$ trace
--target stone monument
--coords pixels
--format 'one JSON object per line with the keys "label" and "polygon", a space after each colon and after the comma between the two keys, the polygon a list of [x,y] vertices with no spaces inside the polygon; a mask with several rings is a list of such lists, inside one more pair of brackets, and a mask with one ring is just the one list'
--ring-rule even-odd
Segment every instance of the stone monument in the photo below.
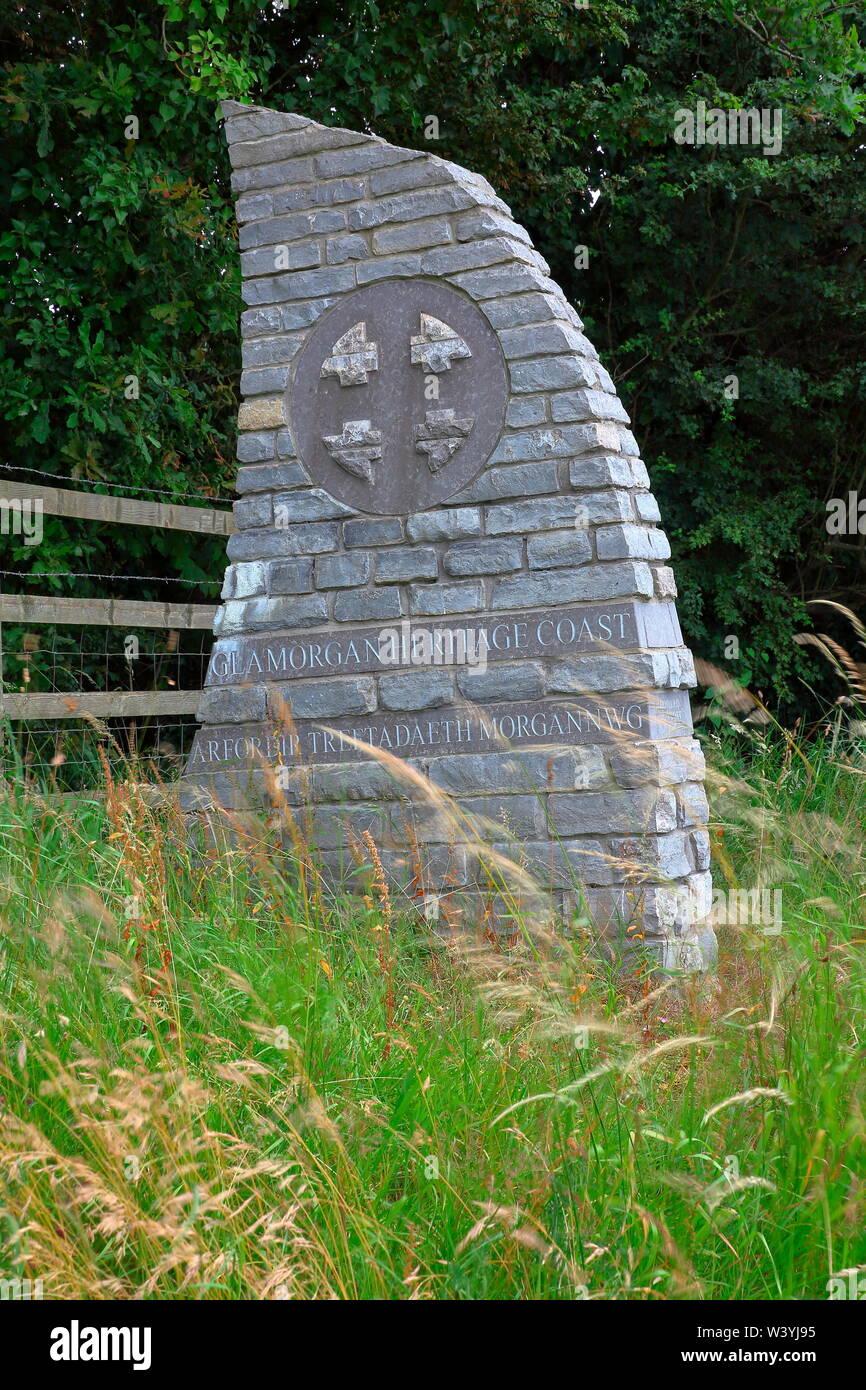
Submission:
{"label": "stone monument", "polygon": [[610,377],[530,239],[485,179],[428,152],[394,147],[369,134],[326,127],[296,115],[223,102],[239,229],[244,301],[236,520],[197,733],[185,775],[185,804],[247,811],[278,787],[303,818],[329,876],[352,872],[351,840],[369,829],[393,886],[422,883],[425,903],[488,901],[513,862],[567,923],[576,910],[620,953],[649,950],[665,969],[701,969],[711,962],[709,850],[701,752],[693,737],[687,690],[695,681],[676,615],[669,546],[629,422]]}

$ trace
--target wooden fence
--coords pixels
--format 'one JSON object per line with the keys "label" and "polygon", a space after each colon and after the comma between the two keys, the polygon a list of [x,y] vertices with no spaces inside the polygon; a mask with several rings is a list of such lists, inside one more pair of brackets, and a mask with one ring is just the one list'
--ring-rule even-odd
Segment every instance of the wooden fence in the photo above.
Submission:
{"label": "wooden fence", "polygon": [[[62,597],[1,593],[0,598],[0,672],[2,676],[2,625],[11,623],[181,630],[211,631],[217,606],[93,598]],[[227,536],[235,529],[231,510],[152,502],[0,480],[0,502],[40,502],[44,514],[90,521],[180,530],[201,535]],[[73,719],[88,715],[99,717],[140,717],[195,714],[201,690],[88,692],[5,694],[0,689],[0,718],[22,720]]]}

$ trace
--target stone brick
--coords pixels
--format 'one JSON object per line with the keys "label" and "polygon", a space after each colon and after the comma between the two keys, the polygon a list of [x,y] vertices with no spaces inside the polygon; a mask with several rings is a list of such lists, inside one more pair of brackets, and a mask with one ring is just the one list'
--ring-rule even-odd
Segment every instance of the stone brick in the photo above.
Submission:
{"label": "stone brick", "polygon": [[552,461],[520,464],[509,467],[501,467],[485,470],[476,481],[455,496],[452,500],[461,505],[489,501],[511,497],[525,497],[556,492],[559,488],[556,462]]}
{"label": "stone brick", "polygon": [[397,587],[387,587],[369,591],[341,592],[336,596],[334,608],[334,617],[337,622],[392,619],[402,616],[403,610],[402,594]]}
{"label": "stone brick", "polygon": [[240,599],[267,592],[267,568],[262,561],[230,565],[226,571],[221,594],[222,599]]}
{"label": "stone brick", "polygon": [[343,528],[344,545],[349,548],[397,543],[403,540],[403,522],[397,518],[360,518],[355,520],[345,522]]}
{"label": "stone brick", "polygon": [[548,670],[549,690],[556,693],[576,693],[625,690],[682,688],[694,685],[694,671],[690,653],[685,648],[669,652],[654,652],[625,655],[587,653],[573,660],[553,662]]}
{"label": "stone brick", "polygon": [[[613,789],[613,780],[607,767],[601,750],[597,747],[590,746],[573,749],[574,766],[573,771],[573,778],[569,789],[580,790],[591,790],[603,788]],[[566,785],[563,779],[562,786]]]}
{"label": "stone brick", "polygon": [[638,894],[619,885],[605,886],[582,885],[578,890],[563,894],[563,915],[567,920],[570,913],[577,917],[582,925],[588,919],[600,943],[607,947],[605,953],[612,962],[618,957],[621,961],[632,955],[635,966],[643,964],[645,952],[639,931],[631,931],[632,927],[638,928],[652,890]]}
{"label": "stone brick", "polygon": [[238,429],[259,431],[279,427],[285,425],[285,411],[283,399],[274,399],[262,399],[243,403],[239,408],[238,417]]}
{"label": "stone brick", "polygon": [[240,435],[237,442],[237,458],[242,463],[253,463],[274,458],[276,454],[276,431],[271,431],[249,433]]}
{"label": "stone brick", "polygon": [[[616,881],[615,865],[611,851],[602,839],[585,836],[577,839],[553,841],[527,841],[520,846],[520,859],[530,873],[543,882],[549,882],[554,885],[575,887],[582,884],[609,885]],[[503,852],[507,852],[507,847],[503,846]]]}
{"label": "stone brick", "polygon": [[531,569],[540,569],[567,566],[578,566],[592,559],[592,546],[588,535],[585,531],[558,531],[531,536],[527,543],[528,564]]}
{"label": "stone brick", "polygon": [[635,494],[634,500],[637,513],[641,520],[650,523],[657,523],[661,520],[658,504],[654,496],[646,491]]}
{"label": "stone brick", "polygon": [[612,487],[617,488],[628,488],[634,485],[633,472],[629,461],[617,455],[602,455],[592,454],[572,461],[569,466],[569,482],[575,490]]}
{"label": "stone brick", "polygon": [[318,209],[311,211],[302,211],[255,221],[240,230],[239,245],[242,251],[259,247],[275,248],[293,241],[317,234],[341,231],[346,227],[346,212],[332,209]]}
{"label": "stone brick", "polygon": [[286,555],[319,554],[337,549],[339,531],[336,523],[312,523],[289,526],[276,533],[286,538]]}
{"label": "stone brick", "polygon": [[236,220],[240,224],[251,220],[270,217],[273,210],[273,195],[265,193],[260,193],[241,197],[237,199],[235,210]]}
{"label": "stone brick", "polygon": [[599,492],[582,492],[577,499],[581,516],[590,523],[596,525],[604,525],[617,522],[628,522],[633,519],[632,502],[629,493],[618,489],[610,488]]}
{"label": "stone brick", "polygon": [[247,396],[263,395],[285,390],[288,380],[289,370],[288,366],[272,366],[241,371],[241,393]]}
{"label": "stone brick", "polygon": [[549,796],[548,807],[552,828],[557,836],[568,837],[584,834],[629,834],[642,830],[646,835],[676,829],[676,807],[671,791],[652,788],[640,788],[633,790],[617,790],[606,792],[587,791],[573,794],[554,792]]}
{"label": "stone brick", "polygon": [[350,554],[339,554],[325,556],[316,561],[316,586],[324,589],[337,588],[354,588],[363,586],[369,579],[372,568],[372,558],[369,552],[357,551]]}
{"label": "stone brick", "polygon": [[361,174],[373,170],[422,157],[418,152],[370,143],[352,149],[337,151],[319,156],[315,163],[316,177],[320,179],[336,178]]}
{"label": "stone brick", "polygon": [[373,233],[373,250],[375,254],[387,254],[439,245],[451,241],[451,233],[448,221],[444,219],[432,219],[416,223],[412,223],[395,227],[385,227]]}
{"label": "stone brick", "polygon": [[[275,134],[281,134],[301,129],[308,123],[306,119],[291,113],[273,111],[266,108],[251,106],[244,106],[240,103],[226,102],[223,107],[223,113],[225,120],[225,134],[229,145],[244,141],[253,141]],[[273,157],[280,157],[275,153]]]}
{"label": "stone brick", "polygon": [[545,694],[545,678],[542,666],[538,663],[506,664],[492,665],[483,671],[470,668],[462,668],[458,675],[458,686],[462,695],[473,702],[497,700],[535,699]]}
{"label": "stone brick", "polygon": [[[369,832],[377,843],[388,836],[390,827],[390,809],[387,803],[365,806],[359,803],[352,806],[351,821],[348,821],[347,812],[341,808],[327,805],[315,808],[311,822],[310,842],[317,850],[339,850],[347,864],[354,870],[355,864],[348,851],[350,823],[354,836],[359,837],[365,830]],[[306,813],[297,828],[302,839],[306,839]]]}
{"label": "stone brick", "polygon": [[574,425],[549,425],[542,429],[517,431],[504,435],[491,458],[494,463],[520,462],[526,460],[570,457],[600,447],[600,433],[605,427],[596,423]]}
{"label": "stone brick", "polygon": [[288,463],[268,463],[261,467],[244,467],[239,470],[236,488],[237,492],[243,495],[258,492],[271,492],[308,483],[309,480],[302,465],[296,461]]}
{"label": "stone brick", "polygon": [[[544,786],[544,760],[538,752],[519,751],[501,753],[444,755],[431,758],[428,765],[428,775],[431,782],[450,794],[459,795],[468,792],[480,792],[493,787],[500,793],[512,791],[523,792],[533,791],[541,779]],[[550,757],[551,766],[556,766],[556,758]],[[560,756],[567,759],[567,753]]]}
{"label": "stone brick", "polygon": [[599,559],[649,559],[664,560],[670,557],[670,546],[665,533],[657,529],[629,525],[606,526],[598,530],[596,540]]}
{"label": "stone brick", "polygon": [[235,524],[238,529],[246,529],[256,527],[269,527],[273,521],[273,506],[271,496],[267,494],[256,494],[244,498],[233,503],[233,511]]}
{"label": "stone brick", "polygon": [[[418,802],[407,812],[403,811],[399,818],[401,823],[411,831],[411,839],[426,854],[433,845],[452,846],[455,839],[455,814],[448,808],[443,809],[425,802]],[[417,859],[417,852],[413,846],[410,858]]]}
{"label": "stone brick", "polygon": [[339,179],[328,182],[319,180],[313,185],[274,190],[273,196],[273,211],[275,214],[360,200],[364,195],[364,182],[360,179]]}
{"label": "stone brick", "polygon": [[503,829],[508,836],[522,839],[533,838],[545,833],[544,805],[537,795],[510,794],[505,796],[488,795],[480,796],[464,796],[461,801],[461,810],[479,819],[478,832],[480,840],[489,842],[494,834],[501,834]]}
{"label": "stone brick", "polygon": [[312,782],[314,798],[318,801],[331,802],[347,802],[389,800],[400,794],[403,789],[391,771],[378,762],[353,762],[347,765],[318,766],[313,773]]}
{"label": "stone brick", "polygon": [[692,831],[688,838],[690,843],[692,856],[694,860],[695,868],[700,871],[705,871],[709,869],[711,860],[710,845],[709,837],[706,831]]}
{"label": "stone brick", "polygon": [[313,160],[309,158],[299,158],[242,169],[234,169],[231,179],[232,190],[239,194],[265,189],[296,182],[301,183],[313,181]]}
{"label": "stone brick", "polygon": [[356,273],[359,286],[382,279],[415,276],[419,275],[421,270],[420,256],[412,254],[358,263]]}
{"label": "stone brick", "polygon": [[428,774],[431,781],[449,793],[457,794],[494,788],[497,792],[571,790],[608,785],[610,780],[601,753],[596,748],[554,748],[541,750],[521,748],[504,752],[446,755],[430,758],[428,765]]}
{"label": "stone brick", "polygon": [[453,184],[423,190],[403,192],[381,200],[363,204],[349,212],[349,228],[355,230],[384,226],[388,223],[413,222],[472,206],[475,200],[469,192]]}
{"label": "stone brick", "polygon": [[[561,297],[555,284],[534,267],[511,262],[502,266],[496,266],[453,276],[455,283],[473,298],[481,300],[536,291]],[[567,382],[569,386],[581,382]]]}
{"label": "stone brick", "polygon": [[453,177],[450,170],[454,167],[439,159],[433,158],[406,163],[371,173],[369,179],[370,192],[375,197],[380,197],[390,194],[425,187],[450,184]]}
{"label": "stone brick", "polygon": [[479,536],[481,532],[481,514],[478,508],[455,507],[439,510],[430,511],[411,516],[407,520],[406,526],[408,538],[413,541],[442,541]]}
{"label": "stone brick", "polygon": [[233,561],[280,558],[297,555],[321,553],[338,549],[339,528],[334,522],[296,526],[275,530],[237,532],[229,537],[227,549],[229,559]]}
{"label": "stone brick", "polygon": [[517,428],[541,423],[546,420],[548,399],[545,395],[513,398],[509,403],[506,416],[506,424],[511,427]]}
{"label": "stone brick", "polygon": [[595,362],[597,386],[604,392],[616,395],[616,390],[615,385],[610,375],[600,362]]}
{"label": "stone brick", "polygon": [[[242,253],[240,258],[242,273],[248,284],[253,277],[271,277],[279,273],[297,271],[320,266],[322,259],[321,248],[317,241],[278,247],[272,246],[264,247]],[[267,302],[280,296],[265,294],[263,298],[256,297],[247,301],[254,303]]]}
{"label": "stone brick", "polygon": [[306,593],[312,590],[313,559],[308,557],[269,563],[268,578],[269,592],[278,595],[286,595]]}
{"label": "stone brick", "polygon": [[649,597],[653,592],[651,571],[646,564],[629,562],[620,564],[588,565],[578,570],[539,571],[527,576],[518,576],[497,581],[494,585],[490,603],[492,609],[501,610],[525,607],[540,607],[564,603],[639,596]]}
{"label": "stone brick", "polygon": [[672,599],[676,597],[678,592],[672,569],[666,566],[658,566],[654,573],[654,592],[659,599]]}
{"label": "stone brick", "polygon": [[706,795],[703,785],[699,782],[689,782],[673,789],[677,802],[678,814],[677,818],[679,826],[702,826],[706,824],[709,818],[709,809]]}
{"label": "stone brick", "polygon": [[282,329],[286,332],[293,332],[303,329],[316,321],[334,302],[333,297],[322,297],[303,300],[292,303],[284,303],[274,307],[280,315]]}
{"label": "stone brick", "polygon": [[228,599],[216,612],[213,629],[215,637],[225,636],[244,630],[245,603]]}
{"label": "stone brick", "polygon": [[352,514],[351,509],[336,500],[323,490],[318,488],[310,488],[276,495],[273,499],[276,525],[292,525],[305,522],[328,521]]}
{"label": "stone brick", "polygon": [[502,235],[515,238],[531,247],[532,243],[528,232],[509,217],[494,210],[486,208],[464,214],[456,219],[455,228],[457,239],[463,241]]}
{"label": "stone brick", "polygon": [[229,152],[233,167],[237,169],[257,165],[263,165],[335,148],[364,146],[369,138],[355,132],[333,128],[326,128],[311,122],[307,126],[283,133],[270,135],[262,138],[237,142],[236,136],[233,142],[230,131]]}
{"label": "stone brick", "polygon": [[572,308],[564,304],[561,296],[531,291],[523,294],[510,294],[499,299],[492,299],[484,304],[484,311],[494,328],[498,330],[505,330],[525,325],[535,325],[557,320],[565,315],[574,326],[581,327],[580,320]]}
{"label": "stone brick", "polygon": [[563,355],[511,363],[511,380],[513,391],[520,392],[554,391],[572,387],[590,386],[595,378],[590,363],[572,355]]}
{"label": "stone brick", "polygon": [[289,706],[294,717],[300,719],[321,719],[369,713],[376,708],[375,681],[370,677],[320,679],[315,681],[276,683],[270,686],[270,715],[279,717],[282,705]]}
{"label": "stone brick", "polygon": [[632,476],[632,486],[643,489],[649,489],[651,485],[647,469],[640,459],[629,458],[628,462],[631,468]]}
{"label": "stone brick", "polygon": [[[387,881],[395,892],[409,895],[403,901],[405,906],[418,910],[416,873],[420,871],[424,883],[433,884],[448,882],[449,894],[469,881],[468,856],[466,849],[446,842],[440,845],[418,844],[417,839],[410,847],[396,849],[380,848],[379,853]],[[403,829],[405,818],[403,807],[392,811],[392,825],[399,830]],[[357,885],[358,875],[356,870],[352,881]]]}
{"label": "stone brick", "polygon": [[423,274],[439,276],[447,276],[512,260],[519,253],[517,243],[501,238],[495,240],[443,247],[424,253],[420,267]]}
{"label": "stone brick", "polygon": [[265,335],[279,334],[283,327],[282,318],[282,309],[277,305],[258,308],[248,309],[241,314],[241,330],[242,336],[245,340]]}
{"label": "stone brick", "polygon": [[481,539],[459,542],[451,546],[445,553],[443,561],[444,570],[450,575],[460,577],[503,573],[521,569],[523,562],[521,542],[516,540]]}
{"label": "stone brick", "polygon": [[425,669],[408,673],[383,676],[379,680],[379,691],[380,703],[383,709],[404,711],[429,709],[452,703],[455,692],[455,678],[452,672]]}
{"label": "stone brick", "polygon": [[353,288],[355,283],[355,272],[351,266],[339,267],[326,267],[270,276],[261,275],[254,279],[243,280],[242,295],[246,304],[256,305],[311,298],[325,294],[337,294]]}
{"label": "stone brick", "polygon": [[704,756],[699,743],[693,739],[614,746],[609,753],[610,766],[618,784],[624,787],[634,787],[653,782],[662,785],[670,785],[703,778],[705,769]]}
{"label": "stone brick", "polygon": [[506,357],[513,359],[529,358],[545,355],[581,352],[586,339],[569,324],[548,321],[543,323],[500,330],[500,340]]}
{"label": "stone brick", "polygon": [[305,628],[318,625],[327,620],[328,614],[327,600],[323,595],[310,594],[301,596],[256,598],[248,601],[242,605],[243,611],[240,615],[243,625],[251,630],[261,631],[289,627]]}
{"label": "stone brick", "polygon": [[351,260],[365,260],[371,255],[370,249],[363,237],[356,234],[351,234],[346,236],[328,239],[326,250],[326,260],[329,265],[339,265]]}
{"label": "stone brick", "polygon": [[299,334],[292,335],[280,333],[275,336],[246,339],[242,344],[242,363],[245,368],[262,367],[272,365],[283,365],[291,363],[301,346],[302,340]]}
{"label": "stone brick", "polygon": [[197,709],[196,718],[202,723],[226,723],[257,722],[263,720],[266,714],[266,694],[263,687],[210,687],[203,692]]}
{"label": "stone brick", "polygon": [[433,586],[412,585],[410,593],[410,610],[413,615],[424,616],[443,616],[455,613],[477,611],[482,607],[483,597],[480,585],[474,584],[451,585],[440,584]]}
{"label": "stone brick", "polygon": [[[688,851],[688,837],[683,833],[630,835],[620,839],[614,838],[610,846],[619,863],[619,877],[646,883],[648,875],[654,875],[662,880],[681,878],[689,874],[692,868]],[[648,796],[653,794],[646,789]]]}
{"label": "stone brick", "polygon": [[438,559],[435,551],[428,547],[402,547],[388,549],[378,554],[376,560],[375,580],[376,584],[397,583],[423,579],[435,579],[438,574]]}
{"label": "stone brick", "polygon": [[[470,882],[469,887],[448,892],[447,930],[461,933],[468,939],[504,940],[509,950],[521,937],[527,923],[531,923],[533,932],[544,932],[548,938],[553,936],[558,926],[556,915],[558,908],[554,896],[531,882],[528,875],[521,874],[518,883],[504,881],[515,878],[513,871],[502,874],[503,887],[492,891],[488,875],[478,869],[476,859],[474,874],[470,856]],[[503,857],[515,864],[520,857],[513,840],[508,842]],[[494,823],[489,833],[496,836],[497,828]]]}
{"label": "stone brick", "polygon": [[499,535],[532,531],[572,528],[585,524],[587,513],[586,499],[565,495],[551,498],[534,499],[488,507],[486,513],[486,529],[489,535]]}
{"label": "stone brick", "polygon": [[628,423],[629,417],[615,394],[588,389],[558,393],[551,398],[551,412],[553,421],[613,420]]}

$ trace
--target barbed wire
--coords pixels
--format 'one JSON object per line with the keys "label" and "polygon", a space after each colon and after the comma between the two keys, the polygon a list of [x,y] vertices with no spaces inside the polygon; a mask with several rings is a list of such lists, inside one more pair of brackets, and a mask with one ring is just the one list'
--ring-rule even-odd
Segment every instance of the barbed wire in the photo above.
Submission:
{"label": "barbed wire", "polygon": [[109,715],[96,721],[83,719],[30,721],[0,745],[0,777],[12,784],[20,783],[44,790],[74,789],[84,791],[102,785],[104,766],[96,748],[100,746],[114,776],[122,776],[127,769],[132,769],[146,781],[174,782],[180,775],[189,755],[197,726],[193,717],[142,716],[138,718],[125,717],[121,725]]}
{"label": "barbed wire", "polygon": [[211,632],[204,630],[170,629],[167,637],[161,630],[147,629],[134,635],[123,628],[111,629],[80,624],[63,625],[45,624],[36,632],[29,632],[17,646],[6,644],[0,656],[0,676],[24,693],[78,694],[102,690],[144,690],[163,681],[175,689],[201,690],[213,641]]}
{"label": "barbed wire", "polygon": [[28,579],[83,578],[142,583],[156,582],[185,585],[198,588],[207,587],[221,587],[224,580],[192,580],[175,578],[168,576],[152,576],[109,574],[103,574],[91,572],[55,571],[33,571],[27,572],[0,570],[0,577],[12,577]]}
{"label": "barbed wire", "polygon": [[149,493],[181,499],[192,499],[213,502],[233,502],[235,497],[216,497],[206,494],[175,492],[171,490],[128,484],[116,484],[103,480],[91,482],[15,464],[0,462],[0,469],[12,472],[18,472],[49,479],[56,483],[86,487],[89,490],[95,487],[102,487],[120,489],[125,493],[135,492],[140,493]]}
{"label": "barbed wire", "polygon": [[[26,634],[0,652],[0,690],[10,695],[45,694],[74,697],[96,693],[198,692],[203,688],[213,636],[207,631],[175,630],[165,635],[151,629],[137,635],[80,624],[60,627],[48,625]],[[134,761],[147,781],[154,776],[172,781],[179,773],[189,753],[196,725],[193,715],[103,713],[96,719],[81,717],[56,722],[51,716],[21,720],[11,716],[4,739],[0,739],[0,779],[21,778],[30,786],[63,788],[100,785],[102,773],[96,745],[101,744],[111,766],[120,769],[125,759]]]}
{"label": "barbed wire", "polygon": [[[89,624],[80,624],[84,630],[76,641],[66,625],[36,640],[29,634],[19,651],[0,648],[0,691],[17,687],[25,693],[36,685],[52,693],[76,695],[86,690],[140,688],[142,675],[153,686],[165,685],[176,690],[203,688],[212,633],[174,632],[166,643],[151,635],[113,639],[100,628],[91,634]],[[91,749],[96,732],[88,721],[71,720],[56,724],[49,719],[21,723],[0,746],[0,778],[23,776],[27,784],[49,786],[90,784],[100,779],[100,766]],[[112,766],[130,758],[152,775],[170,780],[179,773],[187,757],[196,725],[193,717],[167,719],[158,715],[114,718],[108,715],[100,722],[112,731],[107,745],[99,738]],[[0,569],[0,592],[5,578],[35,582],[88,579],[116,585],[158,583],[198,589],[220,589],[222,579],[188,579],[164,575],[136,575],[82,571],[21,571]],[[95,486],[126,494],[133,493],[218,504],[232,499],[167,489],[99,481]],[[73,485],[97,495],[93,484],[38,469],[0,462],[0,471],[47,479],[54,485]],[[134,650],[125,650],[124,643],[135,642]]]}

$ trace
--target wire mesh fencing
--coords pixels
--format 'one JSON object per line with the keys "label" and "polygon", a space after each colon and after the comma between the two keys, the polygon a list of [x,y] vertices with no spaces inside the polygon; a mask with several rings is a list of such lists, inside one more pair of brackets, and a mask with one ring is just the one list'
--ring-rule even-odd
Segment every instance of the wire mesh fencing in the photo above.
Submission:
{"label": "wire mesh fencing", "polygon": [[[185,763],[196,727],[193,713],[178,715],[151,714],[66,717],[75,709],[75,698],[97,693],[120,696],[129,692],[190,692],[191,708],[205,680],[212,638],[208,631],[138,630],[61,626],[24,627],[4,625],[0,670],[0,688],[5,696],[69,696],[68,701],[49,701],[54,718],[4,718],[0,732],[0,777],[43,791],[84,791],[102,784],[107,770],[115,777],[133,776],[137,781],[175,781]],[[54,706],[69,705],[60,718]]]}

